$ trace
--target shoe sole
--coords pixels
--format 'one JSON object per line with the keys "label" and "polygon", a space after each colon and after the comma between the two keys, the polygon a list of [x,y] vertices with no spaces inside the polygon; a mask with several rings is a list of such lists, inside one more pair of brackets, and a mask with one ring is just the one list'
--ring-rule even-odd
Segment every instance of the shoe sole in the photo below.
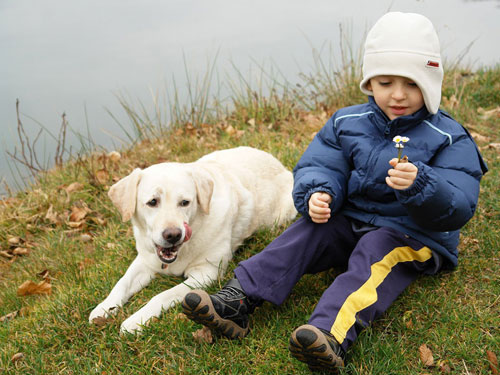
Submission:
{"label": "shoe sole", "polygon": [[209,295],[204,290],[196,290],[187,294],[182,303],[183,313],[190,319],[209,328],[213,332],[231,339],[242,338],[246,336],[249,331],[249,327],[243,328],[238,325],[234,322],[228,319],[224,319],[216,312]]}
{"label": "shoe sole", "polygon": [[317,328],[311,325],[303,325],[295,330],[290,337],[289,346],[290,353],[298,360],[307,364],[311,370],[327,370],[334,373],[338,373],[339,368],[344,367],[344,362],[342,358],[336,354],[330,346],[324,334]]}

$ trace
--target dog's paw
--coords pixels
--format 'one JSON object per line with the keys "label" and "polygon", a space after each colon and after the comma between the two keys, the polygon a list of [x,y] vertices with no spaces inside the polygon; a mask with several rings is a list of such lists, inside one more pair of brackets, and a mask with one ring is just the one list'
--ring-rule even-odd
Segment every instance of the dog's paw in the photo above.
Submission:
{"label": "dog's paw", "polygon": [[121,324],[120,331],[121,334],[137,334],[141,333],[144,323],[141,317],[137,317],[133,314],[132,316],[128,318]]}
{"label": "dog's paw", "polygon": [[89,323],[93,323],[95,319],[107,318],[111,315],[116,313],[118,309],[118,306],[114,305],[110,305],[103,303],[102,303],[95,307],[89,316]]}

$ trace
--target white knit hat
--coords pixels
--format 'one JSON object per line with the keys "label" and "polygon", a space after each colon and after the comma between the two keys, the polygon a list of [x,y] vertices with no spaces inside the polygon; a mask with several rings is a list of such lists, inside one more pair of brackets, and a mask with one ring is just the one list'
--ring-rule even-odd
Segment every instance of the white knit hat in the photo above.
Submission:
{"label": "white knit hat", "polygon": [[430,20],[419,14],[412,13],[390,12],[381,17],[370,30],[366,38],[363,63],[363,79],[360,85],[361,91],[368,95],[373,95],[372,91],[367,89],[366,85],[372,77],[383,75],[393,75],[406,77],[414,81],[422,92],[425,104],[429,112],[434,114],[438,111],[441,99],[441,88],[443,77],[443,71],[440,53],[440,46],[437,34]]}

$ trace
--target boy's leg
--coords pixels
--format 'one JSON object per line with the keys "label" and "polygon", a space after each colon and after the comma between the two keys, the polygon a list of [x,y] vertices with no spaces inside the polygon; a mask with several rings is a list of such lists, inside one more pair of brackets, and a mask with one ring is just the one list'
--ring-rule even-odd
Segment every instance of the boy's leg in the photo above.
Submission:
{"label": "boy's leg", "polygon": [[353,232],[350,221],[342,215],[338,215],[325,224],[316,224],[308,220],[301,218],[294,223],[284,232],[267,246],[263,251],[240,263],[234,272],[243,289],[248,296],[256,299],[268,301],[279,306],[290,293],[294,286],[304,274],[320,272],[335,267],[346,267],[350,254],[358,239]]}
{"label": "boy's leg", "polygon": [[240,263],[235,271],[236,279],[231,280],[223,289],[213,295],[208,295],[204,290],[194,290],[186,295],[182,304],[185,314],[191,319],[206,326],[227,337],[233,338],[245,336],[248,332],[248,315],[260,301],[265,300],[278,304],[282,303],[297,282],[304,273],[313,273],[322,271],[337,265],[346,265],[350,254],[356,243],[357,238],[353,232],[349,221],[344,217],[340,215],[324,224],[315,224],[302,218],[297,221],[262,251],[249,259]]}
{"label": "boy's leg", "polygon": [[384,227],[368,233],[361,238],[351,255],[346,272],[338,276],[322,296],[309,320],[309,324],[330,332],[345,351],[353,343],[361,329],[367,326],[384,312],[409,284],[417,278],[422,272],[433,269],[434,263],[431,250],[419,242],[394,229]]}

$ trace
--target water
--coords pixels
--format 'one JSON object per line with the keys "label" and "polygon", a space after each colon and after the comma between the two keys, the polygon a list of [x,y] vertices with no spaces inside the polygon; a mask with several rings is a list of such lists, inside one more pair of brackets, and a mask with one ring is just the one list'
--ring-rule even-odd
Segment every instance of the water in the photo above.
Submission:
{"label": "water", "polygon": [[[500,34],[500,1],[430,0],[359,0],[343,1],[255,0],[251,2],[212,0],[159,1],[107,0],[66,1],[62,0],[3,0],[0,4],[1,77],[0,82],[0,178],[15,186],[7,165],[6,151],[13,152],[18,143],[15,104],[20,99],[21,121],[33,140],[41,124],[56,135],[65,112],[72,130],[91,135],[94,142],[108,149],[118,147],[125,134],[106,111],[113,113],[123,124],[128,123],[115,95],[125,93],[146,103],[151,103],[151,92],[162,91],[174,78],[181,91],[185,86],[185,68],[191,77],[204,75],[208,65],[207,61],[217,57],[215,64],[222,81],[225,73],[233,71],[232,63],[243,73],[256,64],[274,63],[291,82],[298,81],[297,73],[310,71],[312,64],[311,48],[330,43],[335,47],[339,43],[339,23],[349,30],[353,47],[361,45],[364,34],[375,21],[388,10],[422,13],[432,20],[440,37],[443,57],[453,61],[473,42],[464,62],[471,64],[475,67],[492,65],[500,62],[500,50],[496,48]],[[54,141],[45,133],[38,142],[39,154],[51,159],[54,153]],[[67,143],[77,150],[80,143],[70,132]]]}

